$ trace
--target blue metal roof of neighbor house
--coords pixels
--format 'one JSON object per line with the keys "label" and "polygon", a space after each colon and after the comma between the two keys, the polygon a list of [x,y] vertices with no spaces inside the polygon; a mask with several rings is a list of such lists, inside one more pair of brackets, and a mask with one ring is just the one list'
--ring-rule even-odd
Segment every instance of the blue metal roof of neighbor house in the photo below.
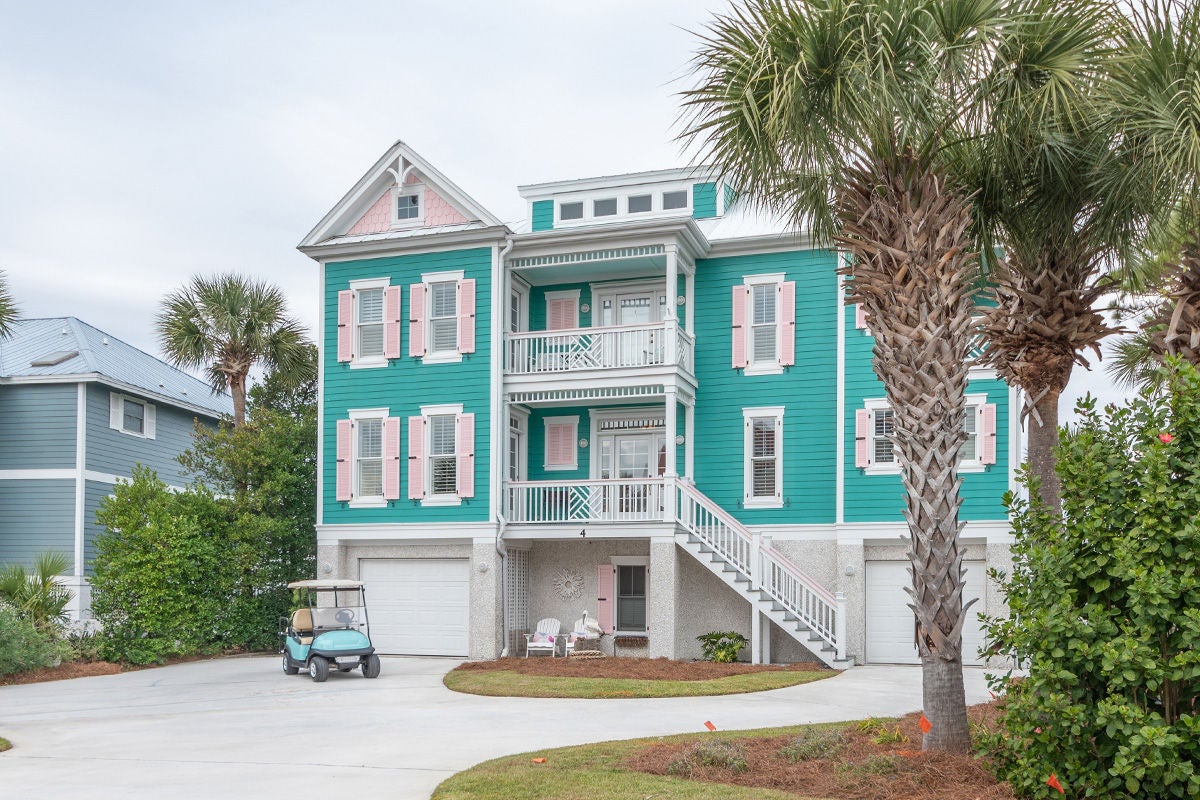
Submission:
{"label": "blue metal roof of neighbor house", "polygon": [[73,317],[19,320],[13,324],[10,337],[0,340],[0,383],[45,381],[58,382],[94,379],[215,416],[232,413],[232,400],[228,394],[215,394],[205,382]]}

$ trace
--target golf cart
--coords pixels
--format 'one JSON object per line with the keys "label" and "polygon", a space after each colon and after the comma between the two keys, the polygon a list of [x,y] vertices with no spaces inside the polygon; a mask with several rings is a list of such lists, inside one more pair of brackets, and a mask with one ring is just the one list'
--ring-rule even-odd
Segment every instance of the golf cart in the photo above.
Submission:
{"label": "golf cart", "polygon": [[335,579],[297,581],[287,585],[289,589],[299,590],[302,598],[306,597],[308,605],[293,612],[290,618],[280,617],[279,632],[281,640],[282,668],[285,674],[294,675],[304,668],[315,682],[325,682],[332,668],[347,673],[360,666],[365,678],[376,678],[380,671],[380,661],[370,640],[364,590],[362,581]]}

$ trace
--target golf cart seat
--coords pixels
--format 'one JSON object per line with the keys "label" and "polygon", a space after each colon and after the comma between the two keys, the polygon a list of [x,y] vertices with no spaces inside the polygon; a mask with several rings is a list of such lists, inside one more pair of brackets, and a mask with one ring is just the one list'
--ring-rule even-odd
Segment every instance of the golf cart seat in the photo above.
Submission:
{"label": "golf cart seat", "polygon": [[290,626],[293,630],[300,638],[300,643],[306,645],[311,644],[313,637],[313,623],[310,609],[306,608],[302,608],[293,612],[291,619]]}

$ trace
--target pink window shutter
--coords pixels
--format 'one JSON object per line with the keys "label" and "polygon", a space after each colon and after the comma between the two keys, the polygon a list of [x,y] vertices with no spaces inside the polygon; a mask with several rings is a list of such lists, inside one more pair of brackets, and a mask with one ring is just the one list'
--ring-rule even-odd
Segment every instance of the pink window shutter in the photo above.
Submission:
{"label": "pink window shutter", "polygon": [[855,329],[866,330],[867,328],[866,311],[862,303],[859,303],[854,305],[855,313]]}
{"label": "pink window shutter", "polygon": [[351,419],[343,419],[336,422],[336,458],[335,481],[336,501],[345,502],[352,499],[352,439],[353,431]]}
{"label": "pink window shutter", "polygon": [[548,301],[548,330],[561,330],[572,329],[576,327],[576,302],[574,298],[555,298]]}
{"label": "pink window shutter", "polygon": [[420,416],[408,417],[408,499],[422,499],[425,494],[424,421]]}
{"label": "pink window shutter", "polygon": [[382,467],[383,489],[383,496],[385,500],[395,500],[400,498],[400,440],[401,420],[396,417],[389,417],[384,420],[382,433],[383,437],[383,462]]}
{"label": "pink window shutter", "polygon": [[978,429],[978,434],[980,442],[980,463],[985,464],[995,464],[997,459],[996,446],[997,431],[996,426],[996,404],[986,404],[982,406]]}
{"label": "pink window shutter", "polygon": [[458,414],[456,419],[457,427],[456,438],[457,476],[458,496],[464,498],[474,497],[475,450],[474,435],[475,417],[473,413]]}
{"label": "pink window shutter", "polygon": [[422,358],[426,353],[425,336],[426,302],[426,284],[410,284],[410,357]]}
{"label": "pink window shutter", "polygon": [[868,433],[871,423],[871,411],[867,409],[856,409],[855,414],[855,467],[864,468],[870,465],[868,442]]}
{"label": "pink window shutter", "polygon": [[574,426],[566,422],[547,425],[547,453],[546,462],[547,466],[575,466],[575,458]]}
{"label": "pink window shutter", "polygon": [[615,594],[615,580],[614,569],[611,564],[603,564],[597,566],[597,621],[603,632],[610,633],[614,630]]}
{"label": "pink window shutter", "polygon": [[384,299],[385,332],[384,343],[384,354],[387,359],[396,359],[401,357],[401,287],[390,287],[385,290]]}
{"label": "pink window shutter", "polygon": [[350,290],[338,291],[337,350],[337,362],[348,362],[352,360],[353,354],[354,292]]}
{"label": "pink window shutter", "polygon": [[475,352],[475,322],[476,300],[476,281],[472,279],[465,279],[458,282],[458,351],[465,354]]}
{"label": "pink window shutter", "polygon": [[732,365],[736,370],[748,366],[747,347],[748,330],[746,324],[746,301],[748,294],[748,287],[744,285],[735,285],[732,292]]}
{"label": "pink window shutter", "polygon": [[779,289],[779,362],[781,366],[790,366],[795,364],[796,289],[795,281],[785,281],[780,284]]}

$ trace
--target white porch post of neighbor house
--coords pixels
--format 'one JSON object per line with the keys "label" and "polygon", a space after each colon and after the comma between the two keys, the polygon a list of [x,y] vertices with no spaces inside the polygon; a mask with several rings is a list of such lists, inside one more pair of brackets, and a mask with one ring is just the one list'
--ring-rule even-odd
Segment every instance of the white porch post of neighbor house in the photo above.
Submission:
{"label": "white porch post of neighbor house", "polygon": [[686,476],[694,481],[694,467],[695,413],[694,397],[685,403],[685,463],[684,468]]}
{"label": "white porch post of neighbor house", "polygon": [[694,320],[695,314],[694,309],[695,285],[694,266],[690,268],[685,268],[685,315],[684,328],[686,332],[694,337],[696,329]]}
{"label": "white porch post of neighbor house", "polygon": [[677,320],[676,299],[678,295],[678,281],[679,265],[676,245],[667,245],[665,250],[666,260],[666,296],[667,300],[665,312],[665,319]]}

